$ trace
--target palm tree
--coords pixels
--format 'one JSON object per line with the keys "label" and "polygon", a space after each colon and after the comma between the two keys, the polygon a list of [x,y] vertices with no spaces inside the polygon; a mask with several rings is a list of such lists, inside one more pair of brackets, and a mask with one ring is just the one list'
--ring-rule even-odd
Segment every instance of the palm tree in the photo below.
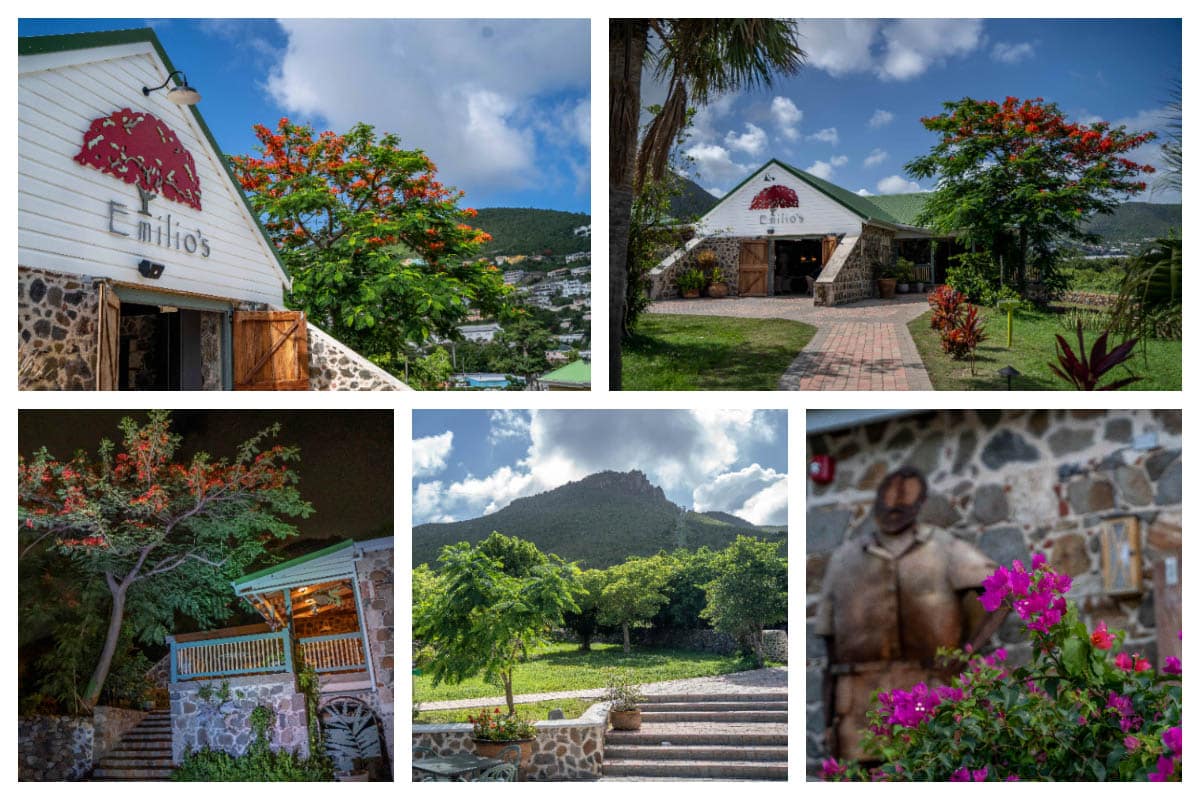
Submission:
{"label": "palm tree", "polygon": [[[621,344],[627,274],[628,239],[634,191],[647,179],[662,179],[672,146],[686,124],[688,104],[703,105],[716,96],[731,92],[771,86],[776,73],[795,74],[807,56],[800,46],[794,21],[759,19],[646,19],[610,20],[610,389],[621,389]],[[646,61],[653,67],[655,80],[666,81],[669,95],[650,123],[640,149],[636,145],[641,104],[641,71]]]}

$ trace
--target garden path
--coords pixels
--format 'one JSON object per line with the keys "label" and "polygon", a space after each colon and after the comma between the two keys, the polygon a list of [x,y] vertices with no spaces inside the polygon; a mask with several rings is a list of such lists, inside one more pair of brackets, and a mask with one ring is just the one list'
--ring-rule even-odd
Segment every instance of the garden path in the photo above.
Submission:
{"label": "garden path", "polygon": [[[674,680],[642,684],[642,691],[647,694],[746,694],[765,693],[787,688],[788,674],[787,667],[772,667],[722,675]],[[506,700],[502,696],[422,703],[421,708],[428,711],[487,706],[503,706]],[[514,703],[527,703],[558,699],[599,697],[605,689],[601,688],[519,695],[514,696]]]}
{"label": "garden path", "polygon": [[874,299],[832,307],[816,307],[810,297],[783,297],[669,300],[655,302],[647,309],[651,313],[704,315],[762,319],[776,318],[803,322],[817,327],[817,332],[781,377],[779,388],[785,390],[933,390],[906,324],[929,309],[925,294],[908,294],[886,300]]}

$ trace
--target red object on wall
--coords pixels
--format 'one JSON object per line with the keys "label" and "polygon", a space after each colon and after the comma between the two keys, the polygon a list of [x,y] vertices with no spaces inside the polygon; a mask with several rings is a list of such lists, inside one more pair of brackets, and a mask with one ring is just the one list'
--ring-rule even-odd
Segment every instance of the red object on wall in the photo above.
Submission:
{"label": "red object on wall", "polygon": [[827,484],[833,482],[835,475],[835,461],[833,457],[828,455],[815,455],[810,461],[808,467],[808,472],[810,479],[819,484]]}
{"label": "red object on wall", "polygon": [[201,193],[199,179],[192,155],[182,144],[173,130],[154,115],[125,108],[108,116],[93,120],[84,138],[80,152],[73,158],[76,162],[93,167],[138,187],[142,192],[160,196],[201,210]]}
{"label": "red object on wall", "polygon": [[795,191],[788,187],[780,185],[776,185],[763,190],[756,195],[749,208],[753,210],[799,207],[798,197]]}

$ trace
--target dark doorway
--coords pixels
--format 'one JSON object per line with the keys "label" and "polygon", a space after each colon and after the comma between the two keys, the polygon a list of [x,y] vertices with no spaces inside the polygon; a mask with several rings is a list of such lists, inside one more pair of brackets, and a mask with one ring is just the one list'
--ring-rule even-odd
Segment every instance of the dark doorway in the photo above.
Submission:
{"label": "dark doorway", "polygon": [[201,314],[196,310],[131,303],[121,303],[119,366],[119,390],[198,390],[203,388],[201,365]]}
{"label": "dark doorway", "polygon": [[810,280],[815,281],[821,270],[821,239],[804,239],[802,240],[776,240],[775,245],[775,294],[784,295],[788,294],[801,295],[810,294]]}

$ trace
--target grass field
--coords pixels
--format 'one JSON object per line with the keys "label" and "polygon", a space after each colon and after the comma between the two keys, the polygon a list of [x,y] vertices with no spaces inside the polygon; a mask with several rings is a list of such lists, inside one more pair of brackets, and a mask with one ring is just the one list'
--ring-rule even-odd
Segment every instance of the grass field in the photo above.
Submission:
{"label": "grass field", "polygon": [[816,332],[814,327],[803,323],[776,319],[748,319],[716,316],[645,314],[640,318],[633,337],[623,348],[623,389],[631,390],[775,390],[783,373]]}
{"label": "grass field", "polygon": [[[1050,370],[1048,363],[1057,363],[1055,334],[1061,334],[1076,349],[1075,334],[1068,331],[1055,313],[1019,310],[1014,314],[1012,350],[1006,348],[1006,314],[994,309],[980,309],[986,320],[987,338],[977,349],[973,376],[969,360],[955,361],[942,352],[939,333],[930,329],[930,311],[908,324],[909,328],[935,390],[1006,390],[1007,382],[997,371],[1009,364],[1022,374],[1012,382],[1012,390],[1073,390],[1070,384],[1056,377]],[[1133,373],[1144,378],[1125,388],[1129,390],[1180,390],[1182,377],[1182,342],[1153,340],[1148,343],[1144,354],[1140,342],[1131,359],[1107,373],[1104,384]],[[1098,335],[1097,330],[1084,330],[1084,341],[1089,350]],[[1110,349],[1119,341],[1109,338]]]}
{"label": "grass field", "polygon": [[[529,661],[518,664],[513,681],[514,694],[521,694],[601,688],[605,685],[604,669],[615,668],[627,670],[634,682],[641,683],[732,673],[745,669],[745,663],[736,656],[667,649],[634,649],[629,656],[625,656],[620,645],[593,644],[591,652],[580,652],[574,643],[555,643],[535,651]],[[426,674],[413,676],[413,700],[418,703],[503,695],[502,689],[477,677],[459,684],[443,684],[435,688],[430,677]]]}
{"label": "grass field", "polygon": [[[565,719],[576,719],[596,701],[592,699],[564,698],[534,703],[515,704],[517,715],[522,719],[534,721],[547,719],[550,710],[557,708],[562,710]],[[413,720],[413,724],[444,724],[469,722],[468,717],[476,714],[483,708],[495,708],[495,706],[481,706],[472,708],[423,711]],[[501,706],[501,710],[506,712],[506,707]]]}

